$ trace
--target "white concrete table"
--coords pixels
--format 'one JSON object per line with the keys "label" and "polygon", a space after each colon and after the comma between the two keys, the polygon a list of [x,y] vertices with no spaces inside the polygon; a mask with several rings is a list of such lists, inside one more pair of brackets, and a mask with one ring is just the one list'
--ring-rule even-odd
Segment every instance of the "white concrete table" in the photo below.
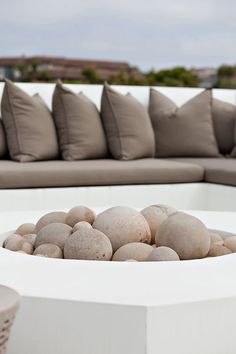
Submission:
{"label": "white concrete table", "polygon": [[[14,287],[23,297],[21,309],[14,327],[9,349],[9,354],[26,354],[180,354],[235,354],[236,350],[235,336],[236,320],[236,254],[202,260],[174,262],[101,262],[51,259],[28,256],[0,248],[0,283]],[[190,212],[206,223],[208,227],[236,232],[236,213]],[[17,223],[24,221],[35,221],[42,213],[36,212],[17,216]],[[15,228],[13,215],[8,215],[3,222],[5,230]]]}

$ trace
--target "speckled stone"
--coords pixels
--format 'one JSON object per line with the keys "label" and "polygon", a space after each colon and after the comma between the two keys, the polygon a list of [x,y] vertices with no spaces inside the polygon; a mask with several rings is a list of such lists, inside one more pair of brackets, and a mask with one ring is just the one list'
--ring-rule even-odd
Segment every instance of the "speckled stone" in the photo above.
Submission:
{"label": "speckled stone", "polygon": [[23,240],[24,240],[30,243],[34,246],[35,241],[36,237],[36,234],[27,234],[23,236],[22,235]]}
{"label": "speckled stone", "polygon": [[30,255],[34,254],[33,253],[33,246],[30,242],[24,241],[23,241],[21,249],[23,251]]}
{"label": "speckled stone", "polygon": [[131,259],[133,259],[137,261],[145,261],[150,254],[153,250],[153,247],[147,244],[138,242],[133,242],[135,243],[131,243],[124,245],[117,250],[114,254],[112,260],[115,261],[125,261]]}
{"label": "speckled stone", "polygon": [[168,216],[160,207],[156,206],[149,206],[141,211],[142,214],[145,218],[149,225],[151,232],[151,243],[155,243],[155,236],[156,234],[159,230],[160,226],[168,217]]}
{"label": "speckled stone", "polygon": [[20,239],[16,240],[17,239],[11,239],[6,243],[5,248],[12,251],[23,251],[27,253],[28,254],[32,254],[33,252],[33,248],[32,244],[26,241],[24,241],[21,237],[21,241]]}
{"label": "speckled stone", "polygon": [[26,234],[36,233],[35,232],[35,224],[31,223],[25,223],[21,225],[16,229],[15,233],[20,235],[22,236]]}
{"label": "speckled stone", "polygon": [[156,242],[157,246],[164,246],[172,248],[179,256],[181,260],[182,259],[188,260],[189,259],[196,259],[205,257],[208,253],[210,248],[211,240],[209,232],[203,223],[198,219],[192,216],[185,213],[180,212],[176,212],[168,217],[168,219],[162,223],[156,238]]}
{"label": "speckled stone", "polygon": [[6,247],[6,243],[7,244],[9,240],[13,240],[20,241],[22,240],[22,236],[17,234],[12,234],[10,235],[5,239],[3,243],[3,247]]}
{"label": "speckled stone", "polygon": [[176,212],[177,212],[179,211],[175,208],[171,206],[164,204],[156,204],[151,206],[154,207],[158,208],[164,213],[168,216],[169,216],[175,213]]}
{"label": "speckled stone", "polygon": [[84,206],[76,206],[69,210],[69,211],[66,218],[66,223],[72,227],[79,222],[84,221],[88,222],[89,224],[93,224],[94,221],[96,216],[94,212],[90,209]]}
{"label": "speckled stone", "polygon": [[79,229],[84,227],[85,228],[91,229],[92,227],[92,225],[90,223],[83,221],[76,223],[73,228],[72,230],[72,234],[73,233],[79,230]]}
{"label": "speckled stone", "polygon": [[65,242],[67,239],[71,234],[72,228],[68,225],[61,223],[52,223],[43,227],[39,232],[35,240],[35,248],[36,248],[42,244],[48,243],[53,244],[55,244],[62,249],[64,248]]}
{"label": "speckled stone", "polygon": [[133,259],[130,259],[126,260],[126,262],[139,262],[137,260]]}
{"label": "speckled stone", "polygon": [[146,243],[150,244],[151,240],[151,233],[150,228],[146,220],[142,214],[134,209],[127,207],[118,206],[120,207],[114,207],[106,210],[97,216],[93,225],[94,228],[99,230],[105,234],[111,241],[114,252],[119,248],[124,245],[128,243],[135,242],[139,242]]}
{"label": "speckled stone", "polygon": [[224,240],[224,246],[231,250],[231,252],[234,252],[232,253],[236,252],[236,236],[231,236],[233,237],[230,237]]}
{"label": "speckled stone", "polygon": [[220,235],[220,236],[223,240],[230,237],[236,236],[236,234],[234,233],[229,232],[221,230],[212,229],[208,229],[210,233],[216,233]]}
{"label": "speckled stone", "polygon": [[179,261],[180,259],[177,253],[172,249],[168,247],[162,246],[160,246],[153,250],[149,255],[146,260],[149,261]]}
{"label": "speckled stone", "polygon": [[215,233],[211,232],[210,233],[211,241],[211,245],[216,244],[222,245],[224,244],[223,240],[219,234],[214,232]]}
{"label": "speckled stone", "polygon": [[35,226],[36,232],[34,233],[38,234],[39,231],[44,227],[52,223],[66,223],[66,221],[67,213],[60,211],[54,211],[56,212],[51,212],[44,215],[40,218],[36,224],[36,228]]}
{"label": "speckled stone", "polygon": [[90,228],[82,227],[68,238],[65,243],[64,252],[64,258],[71,259],[87,260],[108,261],[111,259],[113,251],[112,250],[112,246],[110,241],[108,237],[104,234],[98,230]]}
{"label": "speckled stone", "polygon": [[215,244],[213,244],[210,249],[208,254],[207,257],[212,257],[221,256],[233,253],[226,247],[221,245]]}
{"label": "speckled stone", "polygon": [[34,252],[34,255],[39,255],[51,258],[63,258],[63,253],[61,249],[61,248],[54,244],[45,243],[37,247]]}

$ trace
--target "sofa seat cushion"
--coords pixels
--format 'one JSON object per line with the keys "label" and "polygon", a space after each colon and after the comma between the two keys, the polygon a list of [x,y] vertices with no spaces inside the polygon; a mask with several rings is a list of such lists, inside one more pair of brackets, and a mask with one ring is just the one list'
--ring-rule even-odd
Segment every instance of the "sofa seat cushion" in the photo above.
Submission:
{"label": "sofa seat cushion", "polygon": [[175,161],[193,164],[197,164],[205,169],[205,174],[204,178],[206,182],[236,186],[236,160],[232,158],[178,158],[171,161]]}
{"label": "sofa seat cushion", "polygon": [[26,163],[22,163],[6,160],[0,160],[0,188],[16,188],[39,187],[85,186],[100,185],[144,184],[194,182],[202,181],[204,173],[203,169],[200,165],[165,160],[148,158],[144,159],[128,161],[121,161],[109,159],[93,160],[67,161],[45,161]]}

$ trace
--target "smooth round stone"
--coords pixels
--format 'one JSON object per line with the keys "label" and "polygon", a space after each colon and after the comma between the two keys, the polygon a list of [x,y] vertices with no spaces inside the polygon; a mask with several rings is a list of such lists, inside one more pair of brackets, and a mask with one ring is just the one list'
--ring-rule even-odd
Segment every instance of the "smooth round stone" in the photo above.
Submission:
{"label": "smooth round stone", "polygon": [[24,240],[30,243],[34,246],[35,240],[37,235],[35,234],[27,234],[23,236],[22,235],[23,240]]}
{"label": "smooth round stone", "polygon": [[151,233],[151,243],[154,243],[155,241],[155,236],[156,234],[159,230],[160,226],[168,217],[168,216],[160,207],[153,205],[155,206],[150,206],[146,208],[141,211],[142,214],[145,218],[149,225]]}
{"label": "smooth round stone", "polygon": [[30,242],[24,241],[23,241],[21,249],[21,251],[23,251],[28,254],[32,255],[33,253],[33,246]]}
{"label": "smooth round stone", "polygon": [[146,260],[149,261],[179,261],[180,259],[177,253],[172,249],[168,247],[162,246],[160,246],[153,250],[149,255]]}
{"label": "smooth round stone", "polygon": [[7,241],[13,240],[20,241],[22,240],[22,236],[17,234],[14,234],[10,235],[5,239],[3,243],[3,247],[6,247],[7,243],[9,242]]}
{"label": "smooth round stone", "polygon": [[11,239],[6,243],[5,248],[12,251],[23,251],[28,254],[32,254],[33,252],[33,248],[32,244],[26,241],[25,242],[22,238],[20,239]]}
{"label": "smooth round stone", "polygon": [[39,231],[44,227],[52,223],[66,223],[65,220],[66,222],[67,213],[61,211],[57,211],[55,212],[51,212],[44,215],[40,218],[36,224],[36,228],[35,226],[36,232],[34,233],[38,234]]}
{"label": "smooth round stone", "polygon": [[212,232],[210,233],[211,241],[211,245],[216,244],[223,245],[224,241],[223,243],[223,240],[219,234],[214,232]]}
{"label": "smooth round stone", "polygon": [[22,236],[21,239],[17,238],[12,238],[7,241],[5,245],[5,248],[12,251],[17,251],[22,249],[22,245],[24,241],[22,240]]}
{"label": "smooth round stone", "polygon": [[37,235],[35,241],[35,248],[36,248],[42,244],[49,243],[51,244],[55,244],[62,249],[64,248],[65,242],[67,239],[71,234],[72,229],[69,225],[61,223],[50,223],[42,228]]}
{"label": "smooth round stone", "polygon": [[223,240],[230,237],[236,236],[236,234],[234,233],[229,232],[221,230],[212,229],[208,229],[210,233],[216,233],[220,235],[220,236]]}
{"label": "smooth round stone", "polygon": [[79,222],[84,221],[88,222],[89,224],[93,224],[94,221],[96,216],[94,212],[90,209],[84,206],[76,206],[69,210],[68,214],[67,212],[66,223],[72,227]]}
{"label": "smooth round stone", "polygon": [[156,242],[157,246],[164,246],[169,247],[175,251],[179,255],[180,259],[186,260],[191,259],[196,259],[205,257],[208,253],[210,248],[211,240],[210,235],[207,229],[203,223],[197,218],[182,212],[176,212],[168,217],[168,219],[162,223],[156,238]]}
{"label": "smooth round stone", "polygon": [[228,248],[222,245],[214,244],[213,244],[210,249],[208,255],[207,253],[207,257],[212,257],[221,256],[233,253],[228,249]]}
{"label": "smooth round stone", "polygon": [[153,247],[147,244],[138,242],[133,242],[135,243],[130,243],[122,246],[115,252],[113,256],[112,261],[125,261],[131,259],[133,259],[137,261],[145,261],[150,254],[153,251]]}
{"label": "smooth round stone", "polygon": [[130,259],[126,260],[126,262],[139,262],[137,260],[133,259]]}
{"label": "smooth round stone", "polygon": [[94,228],[99,230],[105,234],[111,241],[114,252],[119,248],[124,245],[133,242],[139,242],[146,243],[150,244],[151,240],[151,233],[150,228],[146,220],[142,214],[134,209],[127,207],[118,206],[106,210],[97,216],[93,224]]}
{"label": "smooth round stone", "polygon": [[47,258],[45,255],[39,254],[34,255],[37,257]]}
{"label": "smooth round stone", "polygon": [[233,252],[236,252],[236,236],[231,236],[233,237],[230,237],[224,240],[224,246],[226,247]]}
{"label": "smooth round stone", "polygon": [[163,204],[156,204],[151,206],[154,207],[158,208],[164,213],[168,216],[169,216],[179,211],[175,208],[171,206]]}
{"label": "smooth round stone", "polygon": [[108,261],[111,259],[113,251],[111,243],[108,237],[104,234],[98,230],[96,230],[82,227],[68,238],[65,243],[64,252],[64,258],[71,259],[87,260]]}
{"label": "smooth round stone", "polygon": [[46,243],[41,245],[36,248],[33,254],[51,258],[63,258],[63,253],[61,249],[61,248],[54,244]]}
{"label": "smooth round stone", "polygon": [[90,223],[83,221],[76,223],[73,228],[72,230],[72,234],[73,233],[77,231],[82,228],[86,228],[91,229],[92,227],[92,225]]}
{"label": "smooth round stone", "polygon": [[31,223],[25,223],[21,225],[16,229],[15,233],[20,235],[22,236],[26,234],[36,233],[35,232],[35,224]]}

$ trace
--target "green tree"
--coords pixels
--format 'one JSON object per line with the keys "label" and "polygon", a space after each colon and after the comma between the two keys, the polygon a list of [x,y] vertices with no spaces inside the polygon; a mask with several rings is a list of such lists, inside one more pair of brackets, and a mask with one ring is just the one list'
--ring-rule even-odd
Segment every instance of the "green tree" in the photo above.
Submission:
{"label": "green tree", "polygon": [[88,67],[83,69],[82,73],[87,83],[96,84],[102,83],[103,81],[102,79],[97,72],[95,68],[91,67]]}
{"label": "green tree", "polygon": [[236,74],[236,70],[235,67],[234,67],[227,65],[223,65],[219,67],[217,73],[219,77],[231,77]]}
{"label": "green tree", "polygon": [[217,81],[215,87],[222,88],[227,88],[231,89],[236,88],[236,67],[231,66],[227,65],[223,65],[219,67],[217,71]]}
{"label": "green tree", "polygon": [[170,86],[176,86],[183,87],[181,86],[189,87],[198,86],[199,82],[198,78],[189,70],[183,67],[176,67],[176,68],[164,70],[159,70],[161,71],[156,72],[152,70],[148,73],[147,74],[147,80],[149,85]]}

